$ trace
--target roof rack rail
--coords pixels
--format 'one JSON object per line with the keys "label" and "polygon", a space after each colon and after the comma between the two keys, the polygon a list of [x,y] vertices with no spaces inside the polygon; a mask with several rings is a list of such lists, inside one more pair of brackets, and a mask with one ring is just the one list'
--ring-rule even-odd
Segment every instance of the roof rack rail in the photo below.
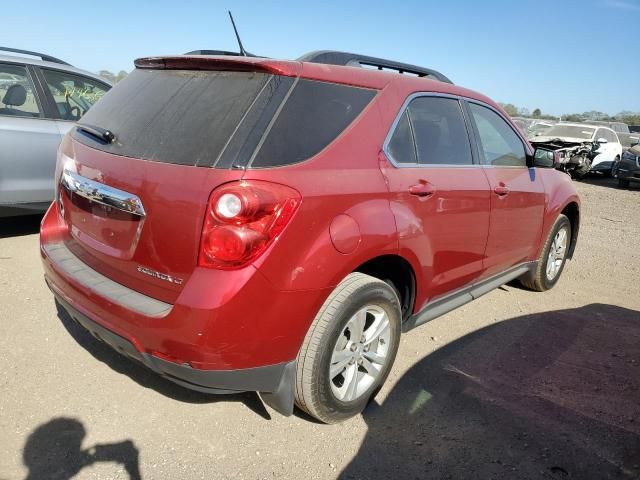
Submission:
{"label": "roof rack rail", "polygon": [[187,52],[183,55],[213,55],[234,56],[241,56],[241,54],[237,52],[228,51],[220,50],[210,50],[207,49],[203,50],[195,50]]}
{"label": "roof rack rail", "polygon": [[3,51],[15,53],[28,55],[38,57],[44,61],[66,65],[72,66],[71,64],[54,57],[36,52],[6,47],[0,47],[0,51]]}
{"label": "roof rack rail", "polygon": [[242,53],[229,51],[219,50],[210,50],[206,49],[204,50],[196,50],[184,53],[184,55],[210,55],[233,56],[241,56],[250,57],[263,58],[245,51],[244,56]]}
{"label": "roof rack rail", "polygon": [[373,67],[379,70],[391,70],[401,74],[407,73],[416,75],[420,77],[429,77],[447,83],[454,84],[451,80],[441,73],[435,70],[427,68],[380,58],[357,54],[337,51],[325,50],[311,52],[302,56],[297,60],[306,62],[359,67]]}

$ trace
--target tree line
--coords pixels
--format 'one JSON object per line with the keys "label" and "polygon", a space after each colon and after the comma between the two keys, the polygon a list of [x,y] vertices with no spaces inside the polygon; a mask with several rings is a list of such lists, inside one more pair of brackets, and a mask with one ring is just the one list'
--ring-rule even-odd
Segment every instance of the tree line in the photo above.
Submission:
{"label": "tree line", "polygon": [[125,78],[128,74],[129,73],[123,70],[122,70],[116,74],[113,73],[107,70],[102,70],[98,72],[99,76],[109,81],[114,84]]}
{"label": "tree line", "polygon": [[[608,121],[620,121],[632,125],[640,125],[640,112],[624,111],[612,116],[600,111],[589,111],[581,113],[564,114],[560,117],[543,113],[540,108],[536,108],[532,111],[524,107],[518,107],[510,103],[500,103],[501,107],[512,117],[520,116],[541,119],[572,121],[580,122],[597,120]],[[115,84],[126,77],[128,72],[122,70],[116,74],[107,70],[102,70],[97,74]]]}
{"label": "tree line", "polygon": [[510,103],[505,104],[501,103],[502,108],[512,117],[518,116],[543,119],[579,122],[585,122],[597,120],[600,121],[616,121],[623,122],[630,125],[640,125],[640,112],[624,111],[618,113],[614,115],[610,115],[606,113],[594,110],[581,113],[562,114],[560,117],[543,113],[540,108],[536,108],[532,112],[525,108],[516,106]]}

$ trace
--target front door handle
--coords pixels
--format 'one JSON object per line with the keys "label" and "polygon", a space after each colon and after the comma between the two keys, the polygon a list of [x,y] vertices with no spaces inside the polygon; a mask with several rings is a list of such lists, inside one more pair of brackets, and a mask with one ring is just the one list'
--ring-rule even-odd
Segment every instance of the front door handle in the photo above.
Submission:
{"label": "front door handle", "polygon": [[501,183],[500,185],[495,187],[493,192],[502,197],[503,196],[507,195],[510,191],[505,185]]}
{"label": "front door handle", "polygon": [[420,180],[420,183],[416,184],[409,187],[409,194],[421,197],[425,197],[430,196],[434,194],[436,190],[434,186],[428,182],[424,180]]}

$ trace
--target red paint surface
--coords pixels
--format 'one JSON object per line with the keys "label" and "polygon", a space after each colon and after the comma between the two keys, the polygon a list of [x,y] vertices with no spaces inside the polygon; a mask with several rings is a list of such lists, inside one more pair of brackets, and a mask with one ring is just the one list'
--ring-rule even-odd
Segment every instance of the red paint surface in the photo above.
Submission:
{"label": "red paint surface", "polygon": [[330,226],[330,237],[335,248],[341,253],[346,254],[350,254],[354,252],[358,246],[361,240],[360,230],[356,221],[351,217],[345,214],[341,214],[336,216]]}
{"label": "red paint surface", "polygon": [[[242,69],[255,65],[287,75],[379,88],[379,94],[354,123],[328,147],[306,162],[281,168],[241,171],[172,165],[111,155],[89,148],[66,138],[60,148],[81,175],[140,196],[148,215],[142,220],[135,220],[64,197],[65,219],[61,219],[57,204],[52,205],[42,223],[41,244],[63,242],[94,269],[131,289],[175,305],[165,318],[150,318],[134,313],[99,296],[60,273],[42,250],[45,274],[56,291],[87,316],[133,342],[139,350],[159,353],[207,369],[231,369],[273,364],[294,359],[313,317],[336,284],[363,263],[381,255],[400,255],[413,267],[417,284],[415,312],[428,301],[516,263],[538,257],[542,242],[558,215],[569,202],[580,203],[568,176],[557,171],[541,169],[428,168],[394,168],[380,152],[385,138],[405,98],[421,90],[473,97],[501,109],[486,97],[454,85],[390,73],[362,69],[260,59],[243,59]],[[241,179],[273,181],[293,188],[302,194],[301,204],[289,224],[263,255],[248,266],[231,272],[196,266],[207,200],[212,191],[221,184]],[[138,265],[185,280],[179,286],[137,272]],[[413,185],[427,186],[431,194],[421,197],[409,192]],[[499,196],[493,189],[502,184],[510,190],[508,196]],[[227,59],[219,67],[232,68],[233,61]]]}

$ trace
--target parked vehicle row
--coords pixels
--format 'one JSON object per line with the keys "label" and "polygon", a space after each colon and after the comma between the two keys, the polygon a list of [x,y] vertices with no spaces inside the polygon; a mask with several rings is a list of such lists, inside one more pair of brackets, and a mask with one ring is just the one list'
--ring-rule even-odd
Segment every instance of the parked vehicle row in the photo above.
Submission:
{"label": "parked vehicle row", "polygon": [[534,146],[541,147],[554,151],[556,168],[564,171],[576,178],[582,178],[589,172],[597,172],[610,174],[613,166],[621,158],[622,148],[617,135],[611,128],[583,123],[566,123],[562,122],[548,129],[543,135],[529,139]]}
{"label": "parked vehicle row", "polygon": [[0,47],[0,217],[44,212],[54,199],[54,175],[56,152],[62,138],[82,115],[111,88],[110,84],[99,76],[73,67],[60,60],[38,53]]}
{"label": "parked vehicle row", "polygon": [[625,123],[621,122],[601,121],[593,121],[589,124],[607,126],[616,132],[617,135],[624,151],[637,144],[640,143],[640,133],[632,131],[630,127]]}
{"label": "parked vehicle row", "polygon": [[435,70],[341,52],[314,52],[295,62],[243,56],[183,56],[137,59],[135,70],[89,111],[61,142],[55,174],[56,195],[42,222],[41,251],[46,281],[60,305],[80,324],[115,349],[184,387],[211,393],[258,391],[264,401],[282,414],[292,414],[294,404],[325,423],[339,422],[360,412],[385,381],[394,362],[401,335],[514,279],[539,292],[554,287],[576,245],[580,221],[580,202],[570,178],[553,168],[554,151],[533,148],[495,101],[454,84]]}

